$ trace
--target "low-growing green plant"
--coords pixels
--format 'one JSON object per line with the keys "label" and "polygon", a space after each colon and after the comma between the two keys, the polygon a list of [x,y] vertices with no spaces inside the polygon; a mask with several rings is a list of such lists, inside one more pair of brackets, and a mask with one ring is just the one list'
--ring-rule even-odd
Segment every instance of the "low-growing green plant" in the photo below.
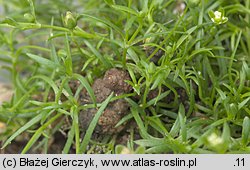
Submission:
{"label": "low-growing green plant", "polygon": [[[66,137],[61,153],[92,153],[95,146],[100,146],[104,153],[250,153],[250,70],[249,66],[250,58],[250,0],[236,0],[232,1],[218,0],[189,0],[185,1],[163,0],[129,0],[125,1],[117,0],[50,1],[44,0],[13,0],[11,1],[0,1],[1,6],[0,43],[0,57],[1,69],[8,70],[14,94],[10,102],[4,102],[0,108],[0,121],[7,125],[5,132],[0,134],[3,150],[18,138],[27,142],[22,147],[22,153],[33,152],[49,153],[50,141],[58,131],[63,132]],[[99,117],[110,102],[122,97],[129,103],[130,111],[117,125],[117,127],[125,122],[134,121],[137,128],[131,129],[126,146],[116,145],[116,140],[120,135],[108,135],[100,142],[91,138]],[[133,89],[130,94],[116,96],[112,94],[102,103],[97,103],[91,84],[111,68],[119,68],[127,71],[132,79],[126,81]],[[79,112],[93,107],[98,109],[85,134],[81,134],[81,128],[79,124]],[[83,88],[91,98],[92,104],[81,105],[78,101]],[[77,80],[81,83],[74,94],[68,86],[72,80]],[[67,130],[63,130],[64,122],[68,122]]]}

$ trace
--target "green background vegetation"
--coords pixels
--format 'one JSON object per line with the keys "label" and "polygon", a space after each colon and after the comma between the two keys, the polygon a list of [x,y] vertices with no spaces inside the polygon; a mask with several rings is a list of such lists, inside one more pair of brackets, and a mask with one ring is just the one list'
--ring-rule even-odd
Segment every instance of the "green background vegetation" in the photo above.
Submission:
{"label": "green background vegetation", "polygon": [[[67,0],[33,0],[1,0],[0,5],[2,9],[0,29],[0,54],[1,68],[9,71],[14,93],[11,102],[5,102],[0,108],[0,120],[8,125],[5,133],[0,134],[0,139],[4,148],[24,133],[28,133],[29,140],[21,151],[25,153],[35,146],[42,149],[44,154],[48,152],[49,139],[60,129],[65,120],[61,117],[66,117],[72,121],[70,126],[62,153],[67,153],[74,147],[76,153],[88,152],[85,147],[90,143],[107,147],[105,153],[120,153],[126,147],[132,152],[143,153],[250,153],[250,106],[250,8],[250,0],[203,0],[198,4],[191,4],[191,0],[186,2],[186,9],[172,12],[180,7],[181,1],[167,0],[118,0],[114,1],[110,0],[83,0],[79,1]],[[95,103],[82,106],[77,101],[80,89],[85,88],[95,102],[95,97],[91,85],[96,78],[103,76],[104,72],[112,67],[121,68],[129,72],[131,79],[130,83],[133,88],[133,92],[119,97],[126,98],[130,105],[130,114],[120,121],[126,121],[134,119],[140,130],[141,139],[133,140],[133,130],[126,146],[116,146],[112,136],[100,143],[91,140],[92,133],[96,123],[92,121],[85,136],[81,136],[79,125],[78,114],[81,110],[92,107],[99,107],[96,120],[110,101],[115,99],[112,95],[102,103]],[[219,25],[212,22],[208,14],[211,10],[215,11],[221,8],[224,9],[228,22]],[[68,84],[69,80],[79,80],[82,84],[74,96],[70,90]],[[158,96],[151,100],[147,100],[148,92],[158,89]],[[160,52],[161,54],[156,64],[149,60]],[[55,95],[55,101],[48,101],[48,95],[52,90]],[[34,100],[33,96],[42,93],[42,101]],[[132,96],[140,95],[139,103],[132,100]],[[179,88],[185,93],[185,100],[180,96]],[[62,93],[67,97],[67,101],[61,102]],[[67,11],[72,11],[72,16],[65,17]],[[172,96],[173,100],[167,102],[163,99]],[[52,126],[53,122],[57,122],[56,126]]]}

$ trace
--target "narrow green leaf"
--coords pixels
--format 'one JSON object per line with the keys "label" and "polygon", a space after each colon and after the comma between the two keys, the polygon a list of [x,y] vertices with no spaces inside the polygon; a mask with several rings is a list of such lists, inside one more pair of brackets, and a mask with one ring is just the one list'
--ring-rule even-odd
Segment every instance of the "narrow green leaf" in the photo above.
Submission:
{"label": "narrow green leaf", "polygon": [[144,0],[143,3],[142,12],[146,14],[148,11],[149,10],[148,5],[148,0]]}
{"label": "narrow green leaf", "polygon": [[160,95],[155,98],[152,99],[148,102],[147,103],[145,107],[148,107],[157,103],[157,101],[159,101],[166,97],[170,94],[171,91],[169,90],[165,92],[160,94]]}
{"label": "narrow green leaf", "polygon": [[239,110],[245,106],[246,107],[250,105],[247,105],[247,103],[250,99],[250,97],[248,97],[248,98],[244,100],[240,103],[238,105],[238,110]]}
{"label": "narrow green leaf", "polygon": [[129,114],[125,116],[115,125],[115,128],[121,125],[134,117],[133,116],[132,114]]}
{"label": "narrow green leaf", "polygon": [[102,18],[102,19],[96,17],[86,14],[81,14],[80,16],[79,14],[78,20],[80,18],[87,17],[97,21],[103,23],[108,26],[114,29],[115,30],[124,38],[124,35],[122,30],[114,24],[111,22],[107,20]]}
{"label": "narrow green leaf", "polygon": [[240,76],[239,74],[240,78],[239,87],[238,86],[237,92],[240,94],[242,92],[246,79],[246,72],[242,69],[240,72]]}
{"label": "narrow green leaf", "polygon": [[30,6],[30,10],[32,15],[35,19],[36,22],[36,19],[35,9],[34,5],[33,0],[26,0],[29,2]]}
{"label": "narrow green leaf", "polygon": [[115,3],[115,1],[113,0],[104,0],[106,4],[107,3],[109,5],[114,5]]}
{"label": "narrow green leaf", "polygon": [[67,140],[62,152],[64,154],[68,154],[69,151],[73,143],[73,141],[75,133],[75,127],[73,126],[72,125],[70,131],[69,131],[67,136]]}
{"label": "narrow green leaf", "polygon": [[110,68],[111,67],[111,63],[107,60],[109,59],[107,59],[102,55],[101,54],[98,50],[93,47],[91,43],[90,43],[86,40],[84,40],[84,42],[94,54],[104,65],[106,68]]}
{"label": "narrow green leaf", "polygon": [[187,29],[187,34],[181,36],[181,38],[177,41],[176,48],[177,50],[179,47],[190,35],[191,34],[197,29],[197,26],[195,26],[193,27],[188,30]]}
{"label": "narrow green leaf", "polygon": [[216,89],[220,96],[222,100],[226,100],[227,97],[225,93],[220,89],[216,88]]}
{"label": "narrow green leaf", "polygon": [[246,146],[249,144],[250,140],[249,141],[250,137],[250,121],[249,117],[246,116],[243,121],[242,128],[242,143],[245,147]]}
{"label": "narrow green leaf", "polygon": [[242,30],[240,30],[239,33],[237,40],[235,46],[234,44],[235,48],[233,50],[231,57],[230,57],[231,59],[229,63],[228,70],[228,72],[230,83],[233,87],[234,85],[233,77],[232,73],[232,69],[233,63],[236,53],[236,52],[238,48],[239,43],[242,35]]}
{"label": "narrow green leaf", "polygon": [[210,56],[215,58],[215,55],[210,51],[213,49],[209,48],[202,48],[192,51],[191,55],[189,56],[188,56],[186,60],[191,60],[193,57],[194,56],[199,54],[206,53],[210,54]]}
{"label": "narrow green leaf", "polygon": [[132,14],[136,16],[138,16],[138,12],[131,8],[125,6],[117,5],[112,5],[110,6],[117,10]]}
{"label": "narrow green leaf", "polygon": [[150,89],[151,90],[155,89],[157,86],[162,84],[162,81],[164,81],[164,77],[167,77],[170,72],[170,68],[166,74],[166,72],[164,73],[159,73],[156,77],[154,82]]}
{"label": "narrow green leaf", "polygon": [[96,107],[96,98],[94,94],[93,90],[86,79],[81,75],[77,74],[73,74],[72,77],[80,81],[83,86],[84,86],[88,93],[92,101],[95,105]]}
{"label": "narrow green leaf", "polygon": [[230,135],[230,130],[229,126],[227,122],[225,122],[223,126],[222,138],[223,140],[223,147],[221,149],[222,153],[225,153],[227,150],[229,146],[230,142],[231,134]]}
{"label": "narrow green leaf", "polygon": [[169,133],[170,133],[170,134],[173,138],[177,136],[180,130],[180,125],[179,116],[178,116],[175,121]]}
{"label": "narrow green leaf", "polygon": [[132,107],[131,112],[137,124],[138,125],[141,132],[143,138],[149,138],[149,134],[148,134],[143,122],[140,116],[139,115],[137,110],[135,109],[137,108],[133,108]]}
{"label": "narrow green leaf", "polygon": [[66,48],[67,56],[65,60],[65,64],[66,72],[69,76],[71,76],[73,71],[71,70],[73,70],[72,67],[72,62],[71,51],[70,49],[69,40],[66,32],[65,35],[65,44]]}
{"label": "narrow green leaf", "polygon": [[134,101],[128,98],[126,98],[126,99],[131,106],[132,108],[131,107],[131,112],[140,130],[142,137],[148,139],[146,138],[150,138],[150,135],[148,134],[143,122],[139,114],[139,109],[137,108],[140,108]]}
{"label": "narrow green leaf", "polygon": [[136,64],[140,62],[138,61],[140,61],[138,56],[134,50],[132,49],[134,48],[128,48],[127,53],[129,54],[128,57],[130,57]]}
{"label": "narrow green leaf", "polygon": [[26,53],[28,57],[29,57],[37,62],[42,65],[42,66],[51,68],[56,69],[54,68],[59,67],[59,65],[45,58],[41,57],[40,56],[29,53]]}
{"label": "narrow green leaf", "polygon": [[75,131],[74,129],[75,135],[75,141],[76,153],[79,154],[80,148],[80,136],[79,125],[78,114],[76,106],[72,106],[71,109],[71,113],[73,116],[73,124]]}
{"label": "narrow green leaf", "polygon": [[55,94],[56,95],[59,91],[59,90],[57,86],[52,79],[46,76],[42,75],[36,75],[38,76],[34,76],[31,78],[29,80],[26,84],[27,87],[29,83],[29,82],[34,79],[41,79],[48,83],[52,88]]}
{"label": "narrow green leaf", "polygon": [[134,16],[130,18],[129,19],[126,23],[126,24],[124,28],[125,31],[129,31],[131,28],[133,24],[137,18],[138,17]]}
{"label": "narrow green leaf", "polygon": [[44,124],[38,129],[29,141],[24,148],[21,153],[24,154],[30,149],[39,138],[42,134],[45,129],[52,123],[62,115],[63,114],[59,113],[57,114]]}
{"label": "narrow green leaf", "polygon": [[179,117],[180,123],[180,135],[182,139],[183,142],[186,142],[187,138],[187,133],[186,124],[185,109],[182,103],[181,105],[180,103],[178,117]]}
{"label": "narrow green leaf", "polygon": [[141,146],[147,147],[151,147],[159,145],[164,145],[165,143],[164,139],[156,138],[152,138],[154,139],[142,139],[135,141],[135,143]]}
{"label": "narrow green leaf", "polygon": [[42,116],[42,114],[39,114],[33,118],[24,125],[13,134],[8,139],[4,144],[2,148],[2,149],[6,147],[7,145],[11,143],[12,139],[13,140],[19,135],[23,132],[25,131],[33,125],[41,120]]}
{"label": "narrow green leaf", "polygon": [[80,153],[84,153],[86,150],[86,148],[91,138],[92,134],[93,133],[96,126],[98,122],[99,118],[103,112],[106,108],[110,101],[113,96],[113,93],[111,93],[107,99],[102,103],[100,108],[99,108],[94,117],[90,123],[85,135],[82,142],[80,146]]}

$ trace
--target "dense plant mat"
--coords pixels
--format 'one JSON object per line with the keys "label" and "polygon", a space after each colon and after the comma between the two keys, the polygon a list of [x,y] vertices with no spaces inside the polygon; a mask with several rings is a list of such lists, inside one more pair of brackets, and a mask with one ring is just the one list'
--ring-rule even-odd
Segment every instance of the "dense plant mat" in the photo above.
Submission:
{"label": "dense plant mat", "polygon": [[250,9],[250,0],[125,0],[52,0],[13,0],[9,1],[0,1],[0,69],[1,91],[0,98],[0,131],[1,153],[250,153]]}

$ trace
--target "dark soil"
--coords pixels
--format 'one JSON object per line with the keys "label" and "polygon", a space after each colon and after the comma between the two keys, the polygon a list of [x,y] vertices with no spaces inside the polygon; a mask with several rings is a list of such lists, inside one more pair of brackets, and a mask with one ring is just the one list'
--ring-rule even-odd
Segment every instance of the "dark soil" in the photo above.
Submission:
{"label": "dark soil", "polygon": [[[95,80],[92,86],[94,93],[96,97],[97,103],[102,103],[113,91],[116,96],[131,92],[132,88],[130,85],[125,82],[125,80],[130,80],[129,74],[125,71],[116,68],[112,68],[105,73],[104,77]],[[116,134],[122,131],[126,125],[125,124],[118,127],[114,127],[125,115],[129,113],[129,106],[127,102],[123,99],[118,99],[108,104],[107,108],[104,111],[100,117],[97,125],[94,131],[95,134],[103,135],[110,134],[108,135]],[[90,123],[97,111],[97,109],[88,109],[80,112],[79,118],[80,122],[83,132],[86,131]],[[89,96],[84,89],[80,98],[81,104],[87,104],[92,103]]]}

